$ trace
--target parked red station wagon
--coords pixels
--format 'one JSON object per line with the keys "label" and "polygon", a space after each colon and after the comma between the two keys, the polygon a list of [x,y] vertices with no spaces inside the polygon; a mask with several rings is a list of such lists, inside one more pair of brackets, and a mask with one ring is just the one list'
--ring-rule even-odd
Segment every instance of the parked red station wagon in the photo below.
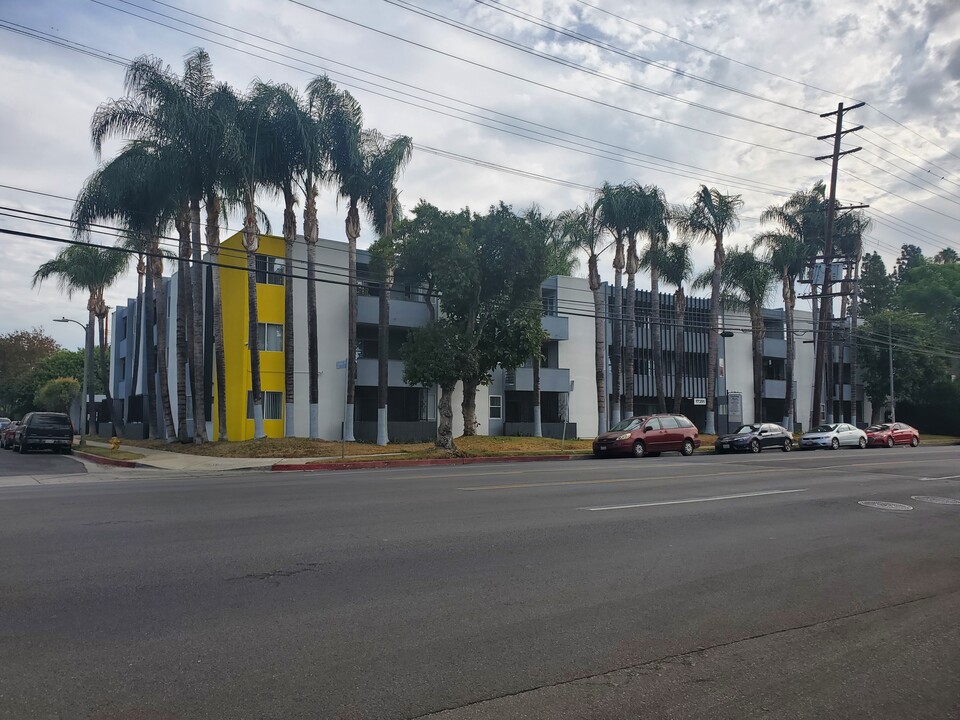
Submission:
{"label": "parked red station wagon", "polygon": [[870,426],[866,430],[868,445],[878,447],[892,447],[899,444],[910,445],[915,448],[920,442],[919,432],[911,426],[904,423],[886,423]]}
{"label": "parked red station wagon", "polygon": [[665,451],[676,451],[685,456],[690,456],[701,443],[698,430],[689,419],[682,415],[666,414],[644,416],[637,416],[625,419],[613,426],[609,431],[598,436],[593,443],[593,454],[597,457],[630,454],[638,458],[647,455],[656,456]]}

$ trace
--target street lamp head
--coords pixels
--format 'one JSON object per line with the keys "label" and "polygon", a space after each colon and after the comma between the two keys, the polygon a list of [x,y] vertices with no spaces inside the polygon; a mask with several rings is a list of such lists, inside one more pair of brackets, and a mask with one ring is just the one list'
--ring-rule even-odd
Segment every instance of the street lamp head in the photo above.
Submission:
{"label": "street lamp head", "polygon": [[734,337],[734,332],[728,330],[724,330],[719,333],[721,337],[728,338]]}

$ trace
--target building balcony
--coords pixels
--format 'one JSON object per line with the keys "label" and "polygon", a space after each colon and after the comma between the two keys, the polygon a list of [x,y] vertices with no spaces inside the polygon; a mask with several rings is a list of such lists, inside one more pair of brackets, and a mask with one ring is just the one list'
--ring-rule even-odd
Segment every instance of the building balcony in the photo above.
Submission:
{"label": "building balcony", "polygon": [[[566,368],[540,368],[540,392],[570,392],[570,371]],[[511,391],[525,391],[530,392],[534,390],[533,383],[533,368],[525,367],[510,371],[506,371],[504,379],[505,389]]]}
{"label": "building balcony", "polygon": [[544,315],[542,319],[542,324],[543,328],[548,335],[549,340],[569,340],[568,318],[554,315]]}
{"label": "building balcony", "polygon": [[[429,320],[429,310],[423,301],[402,300],[398,294],[391,294],[389,324],[394,327],[419,327],[427,324]],[[358,300],[358,323],[377,325],[379,321],[379,297],[370,295],[359,295]]]}
{"label": "building balcony", "polygon": [[[357,362],[357,377],[356,384],[359,386],[370,386],[374,387],[378,386],[378,362],[377,358],[360,358]],[[403,380],[403,375],[404,363],[400,360],[391,360],[388,360],[388,386],[393,387],[409,387]]]}
{"label": "building balcony", "polygon": [[763,356],[768,357],[785,359],[787,355],[787,347],[786,340],[782,339],[778,339],[764,338],[763,343]]}
{"label": "building balcony", "polygon": [[771,399],[785,399],[786,381],[781,380],[763,379],[763,397]]}

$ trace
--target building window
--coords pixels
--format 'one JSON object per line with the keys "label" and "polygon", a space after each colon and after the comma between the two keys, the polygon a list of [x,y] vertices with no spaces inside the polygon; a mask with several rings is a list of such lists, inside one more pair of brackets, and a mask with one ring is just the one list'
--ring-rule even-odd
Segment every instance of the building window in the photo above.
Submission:
{"label": "building window", "polygon": [[[283,392],[267,391],[263,393],[263,406],[264,420],[282,420],[283,416]],[[247,400],[247,419],[254,419],[253,410],[253,396],[252,391],[248,391]]]}
{"label": "building window", "polygon": [[119,364],[119,380],[121,381],[125,380],[126,376],[126,358],[121,358]]}
{"label": "building window", "polygon": [[489,418],[492,420],[500,420],[502,417],[502,396],[498,395],[489,395]]}
{"label": "building window", "polygon": [[285,259],[271,256],[257,254],[255,258],[256,266],[256,282],[260,284],[277,285],[284,285]]}
{"label": "building window", "polygon": [[258,323],[257,328],[258,339],[257,337],[258,348],[260,351],[275,352],[283,352],[283,325],[270,323]]}

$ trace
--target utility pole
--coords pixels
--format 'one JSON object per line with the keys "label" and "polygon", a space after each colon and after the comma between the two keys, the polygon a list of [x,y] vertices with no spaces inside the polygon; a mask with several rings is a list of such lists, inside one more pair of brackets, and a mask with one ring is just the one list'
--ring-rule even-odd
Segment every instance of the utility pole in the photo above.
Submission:
{"label": "utility pole", "polygon": [[894,387],[893,345],[892,344],[892,322],[888,316],[888,348],[889,370],[890,403],[891,405],[891,422],[896,422],[896,405]]}
{"label": "utility pole", "polygon": [[[832,158],[831,178],[826,223],[824,257],[825,269],[819,314],[818,331],[815,337],[815,364],[813,398],[811,414],[811,428],[820,423],[820,407],[823,402],[824,369],[827,358],[827,348],[831,346],[830,337],[832,328],[830,322],[833,303],[831,291],[831,274],[833,258],[833,235],[836,213],[836,189],[839,157],[859,151],[860,147],[844,151],[840,150],[841,141],[844,135],[862,129],[862,125],[843,131],[842,126],[845,112],[862,107],[865,103],[861,102],[846,109],[841,101],[836,111],[822,114],[823,118],[836,115],[836,128],[834,134],[817,137],[819,141],[834,138],[834,147],[831,155],[817,157],[816,161]],[[832,406],[832,386],[828,401]]]}

